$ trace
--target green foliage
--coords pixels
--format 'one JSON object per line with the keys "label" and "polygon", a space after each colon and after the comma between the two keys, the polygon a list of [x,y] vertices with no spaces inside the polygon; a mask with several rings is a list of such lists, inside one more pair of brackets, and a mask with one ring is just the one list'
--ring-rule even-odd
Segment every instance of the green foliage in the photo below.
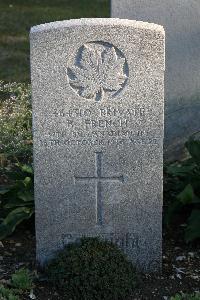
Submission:
{"label": "green foliage", "polygon": [[14,184],[10,186],[6,186],[1,188],[0,193],[1,198],[0,205],[0,240],[11,234],[15,230],[16,226],[22,222],[22,221],[30,218],[34,212],[34,198],[33,194],[34,192],[34,188],[33,171],[31,166],[27,165],[16,164],[17,170],[9,173],[9,179],[14,178],[15,180]]}
{"label": "green foliage", "polygon": [[46,271],[49,281],[64,291],[66,297],[70,299],[97,300],[111,300],[124,299],[133,292],[136,285],[136,274],[133,265],[129,262],[121,251],[116,246],[109,242],[101,241],[96,238],[82,238],[79,243],[67,245],[65,249],[59,253],[57,257],[50,262],[46,267]]}
{"label": "green foliage", "polygon": [[200,300],[200,294],[198,291],[197,293],[189,294],[182,294],[184,293],[180,294],[177,294],[173,297],[170,298],[170,300]]}
{"label": "green foliage", "polygon": [[29,270],[24,268],[18,270],[12,275],[11,280],[10,284],[9,282],[9,287],[1,285],[0,286],[0,300],[20,300],[19,296],[17,296],[23,293],[21,292],[28,291],[32,288],[33,284],[31,275]]}
{"label": "green foliage", "polygon": [[44,23],[75,18],[88,17],[109,17],[109,0],[16,0],[12,1],[2,0],[0,2],[0,78],[8,82],[30,82],[29,37],[29,31],[32,26]]}
{"label": "green foliage", "polygon": [[20,300],[18,296],[16,295],[15,294],[12,289],[6,288],[2,285],[0,285],[0,300]]}
{"label": "green foliage", "polygon": [[196,239],[200,238],[200,210],[194,209],[193,209],[191,213],[191,214],[188,219],[188,223],[187,227],[185,231],[185,237],[186,241],[192,241]]}
{"label": "green foliage", "polygon": [[32,156],[32,124],[31,101],[31,93],[29,85],[12,83],[13,84],[5,84],[0,80],[0,120],[1,118],[0,127],[0,152],[1,168],[4,160],[8,157],[28,157]]}
{"label": "green foliage", "polygon": [[189,214],[186,221],[187,225],[185,232],[185,238],[186,242],[190,242],[196,239],[200,238],[200,141],[198,140],[189,139],[189,141],[185,144],[188,151],[191,157],[183,162],[177,162],[167,167],[167,172],[170,177],[171,183],[169,192],[171,199],[169,207],[167,213],[165,217],[165,221],[168,225],[170,223],[176,214],[181,212],[184,210],[190,213]]}
{"label": "green foliage", "polygon": [[29,290],[31,289],[33,285],[31,275],[28,269],[23,268],[18,270],[12,275],[11,282],[12,286],[17,289],[22,290]]}

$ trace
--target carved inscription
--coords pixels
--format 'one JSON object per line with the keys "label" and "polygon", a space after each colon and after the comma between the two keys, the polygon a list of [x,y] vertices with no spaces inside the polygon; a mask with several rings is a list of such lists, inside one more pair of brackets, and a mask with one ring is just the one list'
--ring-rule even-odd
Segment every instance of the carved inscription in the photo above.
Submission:
{"label": "carved inscription", "polygon": [[[160,139],[150,134],[146,129],[144,130],[142,126],[143,120],[145,121],[146,117],[152,113],[150,108],[137,106],[130,108],[103,106],[94,110],[89,108],[84,109],[78,108],[69,109],[67,108],[54,110],[52,117],[56,119],[62,119],[62,128],[57,129],[56,131],[49,129],[47,133],[47,137],[44,139],[40,139],[40,145],[47,147],[64,147],[69,148],[73,146],[105,146],[114,145],[119,148],[122,145],[129,145],[135,147],[141,145],[150,145],[154,146],[159,145]],[[134,122],[135,130],[129,130],[131,129]],[[141,125],[135,126],[136,122]]]}
{"label": "carved inscription", "polygon": [[[138,117],[145,117],[150,109],[148,109],[144,107],[136,106],[132,108],[125,109],[121,107],[114,108],[110,106],[105,106],[105,107],[97,109],[99,117],[121,117],[128,118],[133,117],[137,118]],[[64,109],[56,110],[52,113],[57,117],[74,118],[83,118],[83,117],[87,118],[92,116],[94,112],[90,109],[81,109],[77,108],[75,109]]]}
{"label": "carved inscription", "polygon": [[78,183],[90,183],[91,181],[95,183],[96,203],[96,224],[98,225],[102,225],[103,223],[103,203],[102,188],[102,184],[106,182],[114,183],[115,182],[119,182],[123,183],[124,179],[123,180],[123,175],[119,176],[109,177],[102,176],[102,152],[96,152],[95,155],[95,176],[90,177],[84,176],[86,177],[74,176],[74,180],[75,184]]}
{"label": "carved inscription", "polygon": [[50,147],[54,147],[54,146],[70,148],[72,146],[106,146],[113,145],[117,146],[124,145],[130,145],[134,146],[141,145],[159,145],[160,141],[159,138],[131,138],[129,139],[111,139],[107,140],[103,139],[75,139],[57,140],[53,139],[45,141],[44,140],[40,140],[40,144],[41,146]]}
{"label": "carved inscription", "polygon": [[[98,235],[95,234],[95,236],[97,236],[101,238],[102,239],[107,240],[113,243],[118,245],[125,253],[128,248],[130,249],[134,249],[139,247],[139,240],[136,234],[132,233],[128,233],[120,234],[109,232],[111,233],[102,233]],[[84,237],[91,237],[94,235],[90,234],[81,234],[71,233],[67,233],[62,235],[62,240],[63,246],[64,246],[69,243],[73,243],[79,240]]]}

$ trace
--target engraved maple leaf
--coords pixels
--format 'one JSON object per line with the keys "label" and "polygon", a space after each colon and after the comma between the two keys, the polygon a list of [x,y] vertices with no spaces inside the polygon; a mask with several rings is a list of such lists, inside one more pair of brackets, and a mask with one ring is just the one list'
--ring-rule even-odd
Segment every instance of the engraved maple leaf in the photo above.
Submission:
{"label": "engraved maple leaf", "polygon": [[73,79],[70,79],[70,84],[76,88],[80,89],[79,94],[83,97],[90,99],[94,97],[97,102],[103,98],[105,91],[117,91],[121,89],[122,85],[127,77],[123,71],[125,60],[125,58],[117,57],[114,47],[108,48],[106,50],[102,51],[97,50],[85,45],[83,48],[79,66],[74,66],[69,69],[73,75]]}

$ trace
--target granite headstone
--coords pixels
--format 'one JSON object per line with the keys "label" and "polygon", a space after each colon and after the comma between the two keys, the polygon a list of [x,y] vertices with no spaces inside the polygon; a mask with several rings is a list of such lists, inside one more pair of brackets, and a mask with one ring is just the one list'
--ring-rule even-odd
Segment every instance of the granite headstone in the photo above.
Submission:
{"label": "granite headstone", "polygon": [[194,0],[138,0],[111,0],[111,13],[112,17],[126,18],[130,19],[156,23],[164,26],[166,33],[166,53],[165,98],[165,131],[164,150],[165,158],[169,160],[179,159],[183,152],[183,145],[190,135],[200,131],[200,39],[200,1]]}
{"label": "granite headstone", "polygon": [[31,44],[31,65],[33,112],[35,194],[36,216],[37,259],[42,265],[67,243],[78,241],[83,236],[95,236],[115,242],[139,268],[146,271],[159,270],[161,265],[162,217],[163,116],[164,95],[164,29],[158,25],[126,20],[112,19],[79,19],[45,24],[33,27],[30,34]]}

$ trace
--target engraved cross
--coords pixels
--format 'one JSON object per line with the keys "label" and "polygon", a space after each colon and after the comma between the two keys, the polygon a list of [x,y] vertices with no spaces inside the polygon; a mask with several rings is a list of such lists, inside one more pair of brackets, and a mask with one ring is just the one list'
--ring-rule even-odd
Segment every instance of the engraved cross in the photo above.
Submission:
{"label": "engraved cross", "polygon": [[119,182],[123,183],[124,181],[123,174],[122,176],[118,176],[108,177],[102,176],[102,152],[95,152],[95,176],[87,177],[89,176],[83,177],[75,176],[74,179],[75,179],[75,183],[78,182],[87,182],[89,183],[91,181],[95,182],[96,206],[96,221],[97,225],[101,225],[103,224],[102,207],[102,201],[103,203],[102,194],[102,183],[107,182]]}

